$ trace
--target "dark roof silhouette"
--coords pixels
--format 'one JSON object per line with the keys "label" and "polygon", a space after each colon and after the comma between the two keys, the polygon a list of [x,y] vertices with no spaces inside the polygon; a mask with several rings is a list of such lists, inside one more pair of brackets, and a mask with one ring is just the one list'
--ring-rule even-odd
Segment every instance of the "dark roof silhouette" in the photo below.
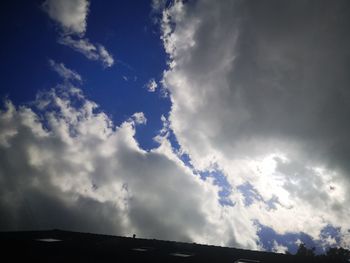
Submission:
{"label": "dark roof silhouette", "polygon": [[262,262],[320,262],[315,259],[260,251],[254,251],[232,248],[177,242],[148,239],[134,238],[104,235],[56,230],[49,231],[0,232],[0,245],[2,258],[9,257],[12,261],[25,260],[25,262],[60,262],[69,262],[73,261],[78,262],[232,262],[249,262],[253,263]]}

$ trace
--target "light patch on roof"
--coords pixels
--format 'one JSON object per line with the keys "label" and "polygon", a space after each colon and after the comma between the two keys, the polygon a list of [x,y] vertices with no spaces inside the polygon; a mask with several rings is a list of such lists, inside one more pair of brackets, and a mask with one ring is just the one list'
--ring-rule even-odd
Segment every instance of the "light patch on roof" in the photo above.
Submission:
{"label": "light patch on roof", "polygon": [[134,248],[131,250],[137,251],[144,252],[154,249],[151,247],[141,247],[139,248]]}
{"label": "light patch on roof", "polygon": [[169,255],[180,257],[188,257],[193,256],[193,254],[179,253],[172,253]]}
{"label": "light patch on roof", "polygon": [[233,262],[236,263],[259,263],[260,261],[259,260],[245,259],[239,259]]}
{"label": "light patch on roof", "polygon": [[36,241],[47,242],[60,242],[63,240],[52,238],[42,238],[40,239],[36,239]]}

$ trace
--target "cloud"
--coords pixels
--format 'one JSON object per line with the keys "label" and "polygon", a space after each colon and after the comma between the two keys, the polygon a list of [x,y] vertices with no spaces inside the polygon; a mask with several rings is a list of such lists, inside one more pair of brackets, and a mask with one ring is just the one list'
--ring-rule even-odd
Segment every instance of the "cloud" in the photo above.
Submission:
{"label": "cloud", "polygon": [[74,39],[70,36],[63,36],[65,37],[61,37],[58,41],[60,44],[68,46],[80,53],[84,55],[87,58],[91,60],[100,60],[103,64],[106,67],[110,67],[114,64],[114,60],[112,55],[108,53],[108,52],[103,46],[99,44],[95,45],[90,42],[87,38],[79,39]]}
{"label": "cloud", "polygon": [[[161,27],[164,46],[169,56],[168,68],[164,73],[162,84],[169,92],[172,105],[169,118],[162,117],[163,127],[155,139],[159,146],[149,151],[142,150],[135,138],[135,125],[148,123],[142,111],[135,113],[118,127],[91,101],[86,99],[82,91],[66,83],[53,90],[39,93],[34,103],[17,107],[8,100],[0,114],[0,214],[0,229],[13,230],[40,228],[59,228],[104,233],[166,239],[261,249],[258,236],[259,225],[270,227],[279,235],[304,232],[328,246],[338,241],[331,236],[321,237],[321,231],[329,225],[339,229],[339,244],[349,248],[349,168],[348,83],[349,79],[347,74],[349,37],[346,33],[349,22],[347,1],[331,6],[322,4],[273,1],[267,4],[244,1],[218,2],[204,0],[193,2],[177,1],[163,11]],[[59,42],[80,52],[90,59],[103,61],[106,66],[113,64],[113,59],[103,47],[83,37],[86,30],[65,26],[56,19],[63,26]],[[233,190],[226,197],[233,205],[220,205],[220,189],[211,176],[202,180],[198,174],[219,172],[225,176]],[[76,79],[78,75],[61,64],[51,61],[52,68],[68,80]],[[181,148],[175,151],[169,139],[172,132],[175,136]],[[190,161],[185,165],[180,158],[183,153],[188,154]],[[275,241],[274,250],[280,251],[285,248]]]}
{"label": "cloud", "polygon": [[67,37],[63,37],[59,39],[59,43],[70,47],[83,54],[89,59],[94,60],[98,60],[99,58],[99,54],[98,54],[96,46],[91,43],[90,42],[88,39],[73,39],[72,37],[68,36]]}
{"label": "cloud", "polygon": [[43,8],[50,18],[59,24],[60,26],[66,34],[71,34],[84,35],[86,31],[87,23],[87,17],[89,9],[89,2],[86,0],[47,0],[42,4]]}
{"label": "cloud", "polygon": [[146,124],[147,122],[147,120],[143,112],[137,112],[132,115],[132,119],[134,120],[136,124]]}
{"label": "cloud", "polygon": [[150,79],[146,86],[147,86],[147,90],[150,92],[155,92],[158,86],[154,79]]}
{"label": "cloud", "polygon": [[150,13],[152,21],[155,25],[160,25],[162,20],[161,16],[159,15],[163,12],[167,5],[167,1],[165,0],[152,0],[151,5],[151,13]]}
{"label": "cloud", "polygon": [[58,63],[51,59],[49,61],[50,67],[57,73],[66,81],[73,81],[82,82],[82,79],[80,75],[76,72],[68,68],[62,63]]}
{"label": "cloud", "polygon": [[218,2],[208,1],[188,2],[177,1],[163,12],[162,29],[164,46],[169,56],[169,69],[164,73],[163,82],[170,92],[172,104],[169,120],[182,151],[188,154],[195,169],[205,171],[219,168],[227,177],[234,189],[249,182],[261,198],[255,200],[246,210],[249,216],[281,233],[304,231],[317,240],[320,230],[329,223],[341,227],[344,240],[350,225],[343,219],[349,217],[350,168],[347,161],[350,155],[348,115],[350,115],[348,66],[350,37],[346,32],[350,22],[346,14],[350,7],[348,2],[342,0],[331,6],[321,2],[310,1],[301,3],[272,1],[268,3],[241,1]]}
{"label": "cloud", "polygon": [[[166,130],[158,136],[159,147],[147,152],[140,148],[135,138],[135,123],[146,123],[143,113],[139,112],[119,126],[115,126],[105,113],[98,109],[96,103],[85,98],[81,90],[62,85],[58,88],[39,93],[36,100],[28,106],[16,106],[8,100],[0,114],[0,214],[0,230],[14,230],[60,228],[83,231],[123,235],[135,234],[140,237],[156,238],[252,248],[258,249],[257,226],[245,216],[243,203],[238,202],[235,207],[221,206],[218,201],[219,187],[213,184],[212,180],[203,180],[180,161],[174,152],[168,139]],[[241,217],[233,217],[236,212]]]}
{"label": "cloud", "polygon": [[284,254],[287,250],[288,252],[288,248],[285,246],[281,245],[276,242],[276,240],[274,240],[273,243],[273,248],[272,248],[274,252],[278,253],[282,253]]}
{"label": "cloud", "polygon": [[58,43],[69,47],[82,54],[87,58],[91,60],[101,61],[105,67],[111,67],[114,63],[113,57],[102,44],[92,44],[88,38],[84,38],[87,28],[87,17],[89,10],[89,1],[85,0],[47,0],[42,5],[43,9],[49,16],[53,20],[59,24],[61,31],[58,39]]}
{"label": "cloud", "polygon": [[155,12],[160,12],[164,10],[166,6],[166,0],[152,0],[151,6],[154,13]]}
{"label": "cloud", "polygon": [[114,64],[114,59],[112,55],[107,51],[105,47],[99,44],[97,47],[98,47],[98,51],[100,56],[100,60],[102,60],[105,66],[110,67]]}

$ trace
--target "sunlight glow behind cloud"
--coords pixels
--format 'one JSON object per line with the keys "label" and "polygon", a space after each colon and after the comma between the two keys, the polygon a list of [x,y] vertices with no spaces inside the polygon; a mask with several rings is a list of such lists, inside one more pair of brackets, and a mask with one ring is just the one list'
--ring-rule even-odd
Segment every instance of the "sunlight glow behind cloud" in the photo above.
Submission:
{"label": "sunlight glow behind cloud", "polygon": [[[345,44],[340,47],[336,43],[350,43],[350,38],[343,31],[349,21],[338,8],[321,4],[313,6],[312,1],[303,4],[290,2],[285,6],[276,2],[274,21],[270,23],[272,11],[259,2],[239,1],[222,2],[202,1],[187,3],[175,1],[173,5],[163,11],[162,29],[164,45],[169,57],[169,69],[164,73],[163,82],[170,92],[172,104],[169,121],[183,152],[188,154],[195,169],[205,171],[218,167],[227,177],[234,189],[247,182],[251,184],[257,196],[246,210],[248,217],[272,228],[280,234],[291,232],[305,232],[317,240],[323,228],[328,224],[341,227],[344,242],[350,225],[346,219],[350,214],[347,204],[350,200],[349,167],[345,161],[349,156],[347,116],[350,112],[348,103],[338,96],[348,96],[348,74],[343,70],[348,62],[342,55],[347,53]],[[321,16],[323,23],[332,29],[332,37],[336,42],[330,41],[330,37],[316,21]],[[313,7],[318,9],[316,13],[299,12],[296,17],[294,11],[308,10]],[[309,31],[315,32],[312,39]],[[331,71],[329,65],[335,65]],[[301,24],[310,26],[302,28]],[[337,14],[339,19],[333,19]]]}

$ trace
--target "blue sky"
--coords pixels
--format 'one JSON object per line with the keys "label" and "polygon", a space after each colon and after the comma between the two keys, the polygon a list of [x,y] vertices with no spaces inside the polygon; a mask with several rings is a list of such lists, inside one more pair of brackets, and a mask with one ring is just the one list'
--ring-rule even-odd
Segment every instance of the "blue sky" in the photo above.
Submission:
{"label": "blue sky", "polygon": [[[300,241],[322,253],[329,246],[349,246],[348,203],[350,199],[348,126],[347,117],[350,112],[347,71],[349,63],[348,42],[349,4],[343,1],[329,6],[311,1],[282,5],[274,1],[265,4],[246,1],[228,1],[224,3],[213,1],[129,1],[48,0],[44,1],[12,1],[0,4],[2,41],[0,75],[2,104],[0,114],[0,177],[3,193],[0,197],[0,212],[6,216],[0,223],[0,230],[33,229],[33,221],[41,228],[58,228],[129,236],[131,232],[143,237],[185,241],[284,252],[288,250],[294,253]],[[152,81],[156,84],[153,91],[148,87]]]}
{"label": "blue sky", "polygon": [[[84,76],[84,93],[100,105],[112,118],[115,123],[119,124],[124,121],[135,112],[142,111],[147,115],[148,124],[140,128],[141,132],[137,134],[140,144],[146,149],[154,147],[153,138],[161,127],[160,116],[169,112],[170,106],[169,100],[159,93],[153,94],[147,92],[146,85],[152,77],[159,82],[166,67],[166,57],[160,37],[159,27],[152,22],[151,4],[148,0],[137,4],[128,1],[108,3],[108,7],[101,3],[91,3],[88,24],[86,37],[93,41],[100,42],[115,56],[115,65],[110,68],[103,68],[99,63],[89,62],[84,56],[62,45],[57,44],[57,24],[49,20],[40,6],[40,1],[30,1],[25,3],[13,1],[2,8],[3,18],[6,22],[2,24],[2,32],[11,36],[4,39],[1,57],[6,61],[10,61],[13,66],[9,67],[6,62],[1,64],[3,88],[1,90],[1,97],[7,96],[16,103],[25,103],[34,99],[37,91],[51,88],[59,82],[59,76],[48,67],[48,58],[64,63]],[[15,17],[11,15],[15,10],[19,12]],[[19,72],[24,78],[18,78]]]}

